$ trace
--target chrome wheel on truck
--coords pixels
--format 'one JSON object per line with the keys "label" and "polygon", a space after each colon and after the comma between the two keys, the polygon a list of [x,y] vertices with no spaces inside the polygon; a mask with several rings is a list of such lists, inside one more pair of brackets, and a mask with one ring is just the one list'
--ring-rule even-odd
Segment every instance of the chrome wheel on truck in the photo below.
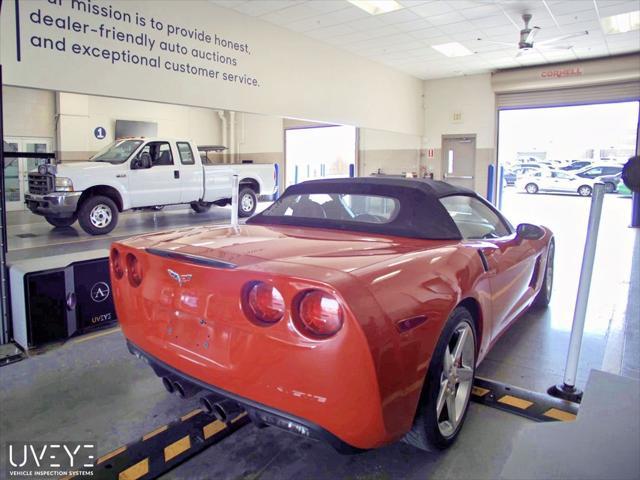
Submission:
{"label": "chrome wheel on truck", "polygon": [[239,196],[238,209],[238,213],[240,217],[249,217],[254,213],[257,206],[257,198],[255,192],[250,188],[240,188]]}
{"label": "chrome wheel on truck", "polygon": [[84,231],[92,235],[100,235],[109,233],[114,229],[117,223],[118,215],[118,210],[116,204],[111,198],[100,195],[85,198],[81,203],[78,214],[78,219],[80,224]]}

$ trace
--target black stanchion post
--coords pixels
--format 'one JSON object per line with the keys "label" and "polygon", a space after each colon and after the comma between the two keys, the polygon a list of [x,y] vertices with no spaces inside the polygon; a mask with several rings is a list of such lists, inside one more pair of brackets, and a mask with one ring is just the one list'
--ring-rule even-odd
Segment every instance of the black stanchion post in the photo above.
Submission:
{"label": "black stanchion post", "polygon": [[6,258],[7,250],[7,227],[6,204],[5,193],[6,189],[5,182],[4,136],[3,129],[2,87],[2,65],[0,65],[0,138],[2,141],[2,145],[0,149],[0,184],[2,187],[0,190],[0,253],[0,344],[6,344],[9,340],[10,311],[9,306],[9,283]]}

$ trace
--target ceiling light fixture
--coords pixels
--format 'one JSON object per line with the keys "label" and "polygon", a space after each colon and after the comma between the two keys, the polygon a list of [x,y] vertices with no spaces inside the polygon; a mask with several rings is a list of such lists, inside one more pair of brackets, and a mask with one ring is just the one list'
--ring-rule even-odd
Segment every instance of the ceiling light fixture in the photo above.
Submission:
{"label": "ceiling light fixture", "polygon": [[444,44],[436,45],[432,45],[431,47],[442,54],[448,57],[459,57],[471,55],[474,53],[465,47],[465,46],[457,42],[452,42]]}
{"label": "ceiling light fixture", "polygon": [[602,18],[601,23],[603,30],[605,34],[613,34],[624,33],[640,29],[640,11],[633,11],[625,13]]}
{"label": "ceiling light fixture", "polygon": [[395,0],[348,0],[350,3],[372,15],[377,15],[392,12],[403,8],[403,6]]}

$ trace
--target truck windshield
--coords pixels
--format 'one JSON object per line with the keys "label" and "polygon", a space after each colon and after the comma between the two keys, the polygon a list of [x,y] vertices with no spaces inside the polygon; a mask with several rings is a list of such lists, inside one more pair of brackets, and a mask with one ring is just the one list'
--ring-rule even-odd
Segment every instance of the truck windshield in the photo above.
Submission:
{"label": "truck windshield", "polygon": [[90,161],[103,162],[107,162],[117,164],[125,162],[138,147],[142,144],[142,140],[117,140],[99,152],[90,159]]}

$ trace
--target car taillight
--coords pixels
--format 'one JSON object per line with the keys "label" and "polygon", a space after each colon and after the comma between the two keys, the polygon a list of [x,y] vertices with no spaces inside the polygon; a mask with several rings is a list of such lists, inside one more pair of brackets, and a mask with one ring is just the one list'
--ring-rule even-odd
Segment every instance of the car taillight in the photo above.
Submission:
{"label": "car taillight", "polygon": [[273,286],[263,282],[253,282],[247,287],[243,296],[243,304],[245,312],[250,319],[259,324],[273,324],[282,319],[285,313],[285,304],[282,294]]}
{"label": "car taillight", "polygon": [[312,290],[303,294],[298,304],[298,309],[297,316],[299,327],[306,334],[312,337],[322,338],[331,336],[335,334],[342,328],[343,322],[343,310],[337,299],[330,294],[319,290]]}
{"label": "car taillight", "polygon": [[138,287],[141,283],[143,278],[143,274],[141,265],[136,256],[130,253],[126,257],[126,262],[128,277],[130,284],[134,287]]}
{"label": "car taillight", "polygon": [[124,269],[122,263],[122,259],[119,251],[114,247],[111,251],[111,263],[113,271],[115,276],[118,280],[122,278],[124,274]]}

